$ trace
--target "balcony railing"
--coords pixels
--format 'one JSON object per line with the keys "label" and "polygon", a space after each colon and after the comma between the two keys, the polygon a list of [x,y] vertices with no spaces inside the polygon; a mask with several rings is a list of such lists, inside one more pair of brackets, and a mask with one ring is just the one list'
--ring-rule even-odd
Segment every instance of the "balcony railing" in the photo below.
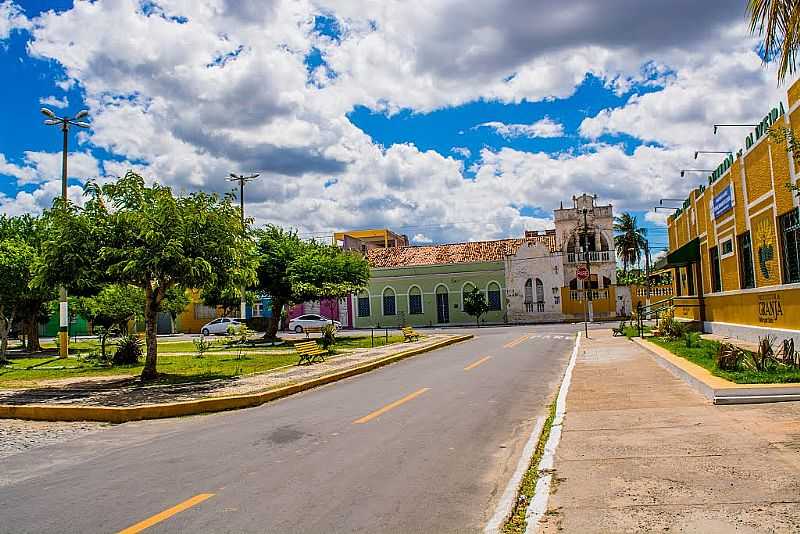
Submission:
{"label": "balcony railing", "polygon": [[[651,286],[650,291],[650,297],[658,296],[656,297],[672,296],[673,292],[672,286]],[[647,297],[647,288],[639,286],[636,290],[636,295],[639,297]]]}
{"label": "balcony railing", "polygon": [[[588,252],[589,260],[590,263],[595,262],[607,262],[614,261],[613,251],[597,251],[593,252]],[[568,263],[586,263],[586,253],[567,253],[567,259]]]}
{"label": "balcony railing", "polygon": [[[608,300],[609,296],[609,293],[608,289],[598,289],[596,290],[591,290],[592,300]],[[570,299],[574,301],[584,301],[586,292],[585,290],[570,290]]]}

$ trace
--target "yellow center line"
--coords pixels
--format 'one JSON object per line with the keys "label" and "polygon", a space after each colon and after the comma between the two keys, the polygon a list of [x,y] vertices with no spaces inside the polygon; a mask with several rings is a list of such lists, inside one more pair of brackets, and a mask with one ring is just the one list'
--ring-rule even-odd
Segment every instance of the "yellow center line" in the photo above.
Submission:
{"label": "yellow center line", "polygon": [[530,334],[526,334],[514,340],[503,345],[503,348],[512,348],[518,345],[523,342],[529,338]]}
{"label": "yellow center line", "polygon": [[353,421],[353,424],[362,424],[367,422],[417,397],[428,391],[431,388],[423,388],[406,396],[383,407],[357,420]]}
{"label": "yellow center line", "polygon": [[182,502],[175,506],[146,519],[119,532],[118,534],[136,534],[179,513],[200,503],[215,495],[212,493],[203,493],[195,496],[187,500]]}
{"label": "yellow center line", "polygon": [[465,371],[469,371],[482,364],[492,358],[490,357],[492,356],[487,356],[485,357],[480,359],[476,361],[464,368]]}

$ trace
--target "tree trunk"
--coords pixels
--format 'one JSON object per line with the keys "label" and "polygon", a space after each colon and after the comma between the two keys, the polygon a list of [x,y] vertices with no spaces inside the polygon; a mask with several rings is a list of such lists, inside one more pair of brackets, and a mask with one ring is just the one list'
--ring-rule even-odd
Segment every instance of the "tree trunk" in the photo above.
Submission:
{"label": "tree trunk", "polygon": [[264,339],[276,339],[281,319],[281,314],[284,306],[283,302],[273,298],[272,303],[272,316],[264,336]]}
{"label": "tree trunk", "polygon": [[145,308],[144,312],[146,353],[145,364],[141,376],[142,380],[151,380],[157,378],[157,321],[160,301],[159,303],[158,295],[161,289],[154,290],[149,287],[145,289]]}
{"label": "tree trunk", "polygon": [[8,344],[8,337],[10,333],[11,325],[13,324],[14,316],[13,311],[10,317],[6,317],[3,312],[2,306],[0,306],[0,363],[7,363],[6,355]]}
{"label": "tree trunk", "polygon": [[39,339],[38,320],[35,318],[26,323],[27,331],[27,349],[29,353],[41,352],[40,340]]}

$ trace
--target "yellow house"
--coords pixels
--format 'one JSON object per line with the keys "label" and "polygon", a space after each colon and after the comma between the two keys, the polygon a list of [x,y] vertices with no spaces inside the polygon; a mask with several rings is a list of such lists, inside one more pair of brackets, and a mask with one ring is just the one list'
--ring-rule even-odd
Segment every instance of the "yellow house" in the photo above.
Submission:
{"label": "yellow house", "polygon": [[744,147],[724,160],[708,178],[707,183],[693,190],[680,209],[668,219],[669,249],[666,265],[674,270],[673,283],[676,317],[700,322],[706,332],[755,341],[767,334],[782,338],[800,335],[800,201],[788,184],[797,184],[798,170],[785,143],[776,142],[769,136],[769,127],[786,126],[800,133],[800,80],[789,89],[787,102],[778,102],[744,140]]}

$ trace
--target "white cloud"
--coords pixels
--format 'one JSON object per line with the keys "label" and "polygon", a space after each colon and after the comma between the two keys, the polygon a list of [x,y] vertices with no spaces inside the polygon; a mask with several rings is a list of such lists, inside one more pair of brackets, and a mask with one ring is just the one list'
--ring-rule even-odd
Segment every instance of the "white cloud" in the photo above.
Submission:
{"label": "white cloud", "polygon": [[13,30],[30,29],[30,22],[24,14],[21,8],[11,0],[0,1],[0,41],[7,39]]}
{"label": "white cloud", "polygon": [[[325,233],[344,228],[385,227],[437,241],[500,238],[553,225],[551,219],[524,217],[515,206],[535,206],[547,212],[576,193],[590,192],[615,203],[615,209],[650,209],[658,199],[687,193],[690,184],[676,175],[697,148],[735,147],[743,135],[732,131],[714,138],[709,127],[715,121],[760,118],[778,91],[771,73],[763,71],[740,12],[726,8],[729,0],[652,0],[563,0],[555,10],[527,0],[500,0],[490,3],[409,0],[405,2],[310,0],[260,2],[165,0],[147,17],[137,1],[76,2],[71,10],[46,12],[32,22],[31,55],[63,65],[66,77],[56,82],[61,88],[79,87],[92,116],[92,129],[81,140],[81,147],[98,146],[121,157],[99,165],[85,149],[70,156],[71,176],[121,175],[130,167],[179,191],[229,190],[228,172],[260,171],[263,177],[249,186],[247,211],[259,221],[297,227],[304,233]],[[585,119],[580,133],[593,141],[572,152],[554,155],[509,149],[483,150],[469,180],[463,173],[462,149],[442,154],[403,144],[380,147],[346,118],[355,104],[389,112],[407,108],[420,113],[482,99],[503,102],[539,101],[570,96],[590,73],[621,95],[635,83],[664,89],[629,100],[625,106]],[[38,188],[0,200],[4,212],[41,209],[58,193],[59,155],[33,151],[0,159],[0,171]],[[546,118],[534,124],[496,123],[510,135],[564,136],[562,125]],[[625,133],[661,144],[628,152],[622,147],[595,141],[604,134]],[[313,13],[332,13],[343,32],[340,39],[324,38],[313,33]],[[320,49],[332,77],[309,79],[303,57],[315,46]],[[0,21],[0,37],[11,30]],[[11,4],[5,1],[0,13],[9,13]]]}
{"label": "white cloud", "polygon": [[423,234],[420,233],[413,235],[412,242],[417,243],[432,243],[433,240],[429,237]]}
{"label": "white cloud", "polygon": [[50,106],[62,109],[69,106],[69,102],[66,96],[60,98],[51,95],[51,96],[40,98],[39,102],[43,105]]}
{"label": "white cloud", "polygon": [[668,210],[662,210],[660,211],[648,211],[645,215],[645,220],[658,226],[667,227],[667,218],[672,213]]}
{"label": "white cloud", "polygon": [[492,129],[499,135],[507,139],[511,139],[520,137],[535,138],[548,138],[563,137],[564,133],[564,129],[563,125],[554,121],[548,117],[544,118],[531,124],[508,124],[497,121],[486,122],[478,125],[474,128],[479,128],[483,127]]}
{"label": "white cloud", "polygon": [[469,158],[471,155],[471,151],[466,147],[457,147],[459,146],[451,148],[452,152],[465,158]]}

